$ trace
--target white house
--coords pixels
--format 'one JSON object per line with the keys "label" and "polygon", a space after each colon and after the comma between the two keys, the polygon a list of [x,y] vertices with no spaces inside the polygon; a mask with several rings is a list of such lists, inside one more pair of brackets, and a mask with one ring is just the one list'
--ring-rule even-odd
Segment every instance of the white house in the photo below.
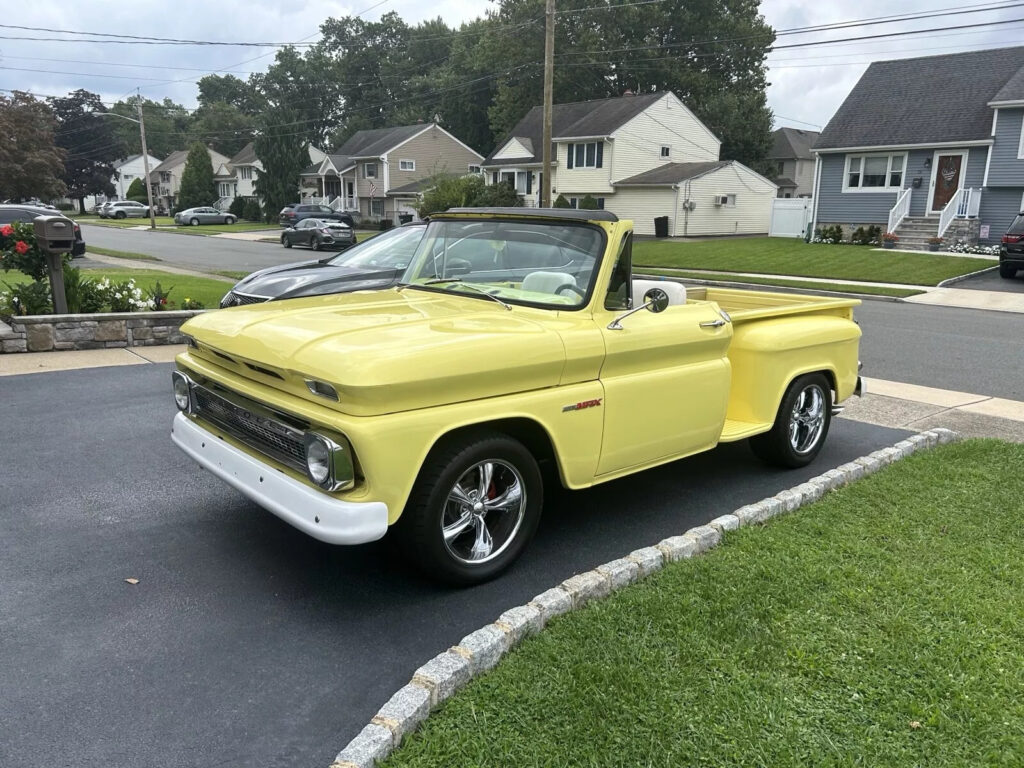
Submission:
{"label": "white house", "polygon": [[[127,157],[114,163],[114,173],[111,178],[111,182],[114,186],[115,190],[114,194],[110,196],[103,195],[87,196],[84,200],[87,209],[109,200],[124,200],[132,183],[137,178],[144,180],[145,176],[144,160],[142,154]],[[156,157],[149,154],[148,159],[150,170],[156,168],[162,161]]]}
{"label": "white house", "polygon": [[[552,116],[552,199],[563,194],[575,208],[588,195],[596,200],[598,208],[608,209],[621,218],[633,219],[637,234],[655,235],[655,218],[667,217],[669,236],[699,236],[767,233],[777,185],[738,162],[719,160],[721,141],[670,91],[555,105]],[[539,205],[542,158],[542,107],[534,107],[481,164],[489,183],[512,183],[528,207]]]}
{"label": "white house", "polygon": [[[253,142],[249,142],[233,157],[215,168],[215,178],[219,198],[215,206],[221,210],[226,210],[236,197],[248,198],[257,196],[255,180],[264,169],[261,162],[256,155]],[[308,152],[311,163],[320,163],[327,157],[326,153],[310,144]]]}

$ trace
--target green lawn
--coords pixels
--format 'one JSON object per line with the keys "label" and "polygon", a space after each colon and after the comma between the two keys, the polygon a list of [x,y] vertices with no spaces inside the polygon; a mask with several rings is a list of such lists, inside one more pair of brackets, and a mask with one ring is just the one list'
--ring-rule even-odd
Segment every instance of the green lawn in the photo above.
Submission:
{"label": "green lawn", "polygon": [[158,258],[145,254],[103,248],[91,245],[87,245],[87,254],[91,253],[129,260],[152,261],[161,261]]}
{"label": "green lawn", "polygon": [[278,224],[272,224],[244,221],[240,221],[233,225],[213,224],[194,226],[185,225],[176,227],[173,231],[184,234],[197,235],[209,235],[223,233],[242,232],[265,231],[276,233],[282,229]]}
{"label": "green lawn", "polygon": [[[214,277],[206,278],[170,273],[154,270],[109,268],[97,269],[82,269],[83,277],[99,280],[105,277],[118,282],[134,278],[137,285],[144,293],[159,281],[164,292],[170,289],[169,300],[172,309],[176,308],[185,297],[202,303],[206,308],[217,308],[220,300],[230,287],[232,282]],[[13,284],[30,281],[29,277],[21,272],[13,271],[5,273],[0,270],[0,290],[5,290],[3,283]]]}
{"label": "green lawn", "polygon": [[883,766],[887,768],[1024,765],[1024,525],[1024,472],[1024,445],[972,440],[914,456],[786,517],[728,534],[722,546],[699,559],[679,562],[605,600],[553,621],[542,634],[525,642],[492,671],[454,696],[385,765],[390,766],[706,766],[710,767]]}
{"label": "green lawn", "polygon": [[684,279],[712,280],[757,285],[773,286],[845,293],[898,297],[902,298],[923,293],[921,290],[917,290],[865,285],[853,285],[827,282],[823,283],[775,278],[752,277],[738,276],[734,273],[719,273],[693,272],[682,270],[667,270],[655,268],[656,269],[639,269],[641,273],[660,275]]}
{"label": "green lawn", "polygon": [[638,266],[675,267],[686,269],[705,269],[728,272],[746,272],[933,286],[948,278],[992,267],[991,260],[926,253],[915,254],[905,253],[890,254],[867,247],[804,243],[798,239],[764,237],[687,242],[637,241],[634,245],[633,263]]}
{"label": "green lawn", "polygon": [[[103,226],[123,228],[143,226],[150,227],[150,222],[149,217],[137,218],[113,219],[102,219],[95,216],[83,217],[76,214],[73,218],[81,223],[97,226]],[[158,216],[155,219],[157,227],[171,227],[175,226],[172,217]]]}

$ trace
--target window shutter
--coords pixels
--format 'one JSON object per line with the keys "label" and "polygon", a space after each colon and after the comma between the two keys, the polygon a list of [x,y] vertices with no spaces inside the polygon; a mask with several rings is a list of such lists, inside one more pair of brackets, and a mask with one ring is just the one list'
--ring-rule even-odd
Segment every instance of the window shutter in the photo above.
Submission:
{"label": "window shutter", "polygon": [[526,194],[532,194],[532,183],[533,175],[532,171],[527,170],[526,173]]}
{"label": "window shutter", "polygon": [[499,175],[497,171],[493,171],[495,172],[492,172],[492,184],[498,184],[499,179]]}
{"label": "window shutter", "polygon": [[575,145],[570,142],[567,146],[568,151],[567,164],[567,169],[572,169],[574,166],[574,149]]}
{"label": "window shutter", "polygon": [[603,158],[603,142],[598,142],[596,152],[596,168],[602,168]]}

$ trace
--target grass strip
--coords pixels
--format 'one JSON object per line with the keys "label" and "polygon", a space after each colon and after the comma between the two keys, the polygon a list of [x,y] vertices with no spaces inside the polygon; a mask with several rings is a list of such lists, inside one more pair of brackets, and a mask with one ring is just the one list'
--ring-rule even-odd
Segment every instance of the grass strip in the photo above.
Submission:
{"label": "grass strip", "polygon": [[1017,766],[1024,761],[1024,617],[1020,596],[1024,586],[1024,474],[1010,468],[1024,466],[1024,446],[977,439],[916,455],[766,526],[729,533],[721,547],[695,560],[679,562],[607,599],[553,621],[541,635],[527,640],[494,670],[458,693],[385,763],[389,768],[448,765],[497,766],[891,766]]}
{"label": "grass strip", "polygon": [[[222,279],[197,277],[148,269],[144,270],[122,269],[114,267],[83,270],[83,277],[94,280],[100,280],[105,277],[116,283],[133,279],[138,287],[142,289],[144,296],[146,291],[153,288],[158,281],[163,291],[170,291],[168,309],[176,309],[186,297],[200,302],[207,308],[217,308],[221,299],[230,288],[230,284]],[[7,274],[0,272],[0,284],[5,282],[13,285],[19,283],[31,282],[30,278],[23,273],[13,270]]]}
{"label": "grass strip", "polygon": [[903,298],[924,293],[920,290],[893,288],[883,286],[855,285],[825,282],[821,283],[777,278],[740,276],[733,273],[692,272],[683,270],[666,270],[665,269],[639,269],[644,273],[684,279],[712,280],[722,282],[730,282],[742,285],[764,285],[852,294],[878,295]]}
{"label": "grass strip", "polygon": [[156,257],[145,254],[117,250],[99,247],[91,245],[86,245],[87,254],[97,254],[127,260],[150,261],[161,261]]}
{"label": "grass strip", "polygon": [[235,280],[239,280],[252,273],[250,271],[215,270],[211,273]]}
{"label": "grass strip", "polygon": [[743,272],[935,286],[943,280],[993,266],[991,260],[953,256],[931,253],[904,253],[890,254],[865,247],[807,243],[797,239],[764,237],[690,242],[639,241],[634,244],[633,261],[637,267],[670,267],[731,272]]}

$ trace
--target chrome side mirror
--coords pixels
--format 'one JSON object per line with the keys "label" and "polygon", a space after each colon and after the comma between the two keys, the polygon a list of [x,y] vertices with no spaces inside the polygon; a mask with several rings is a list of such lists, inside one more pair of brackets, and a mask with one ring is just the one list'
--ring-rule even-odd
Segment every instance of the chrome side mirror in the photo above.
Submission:
{"label": "chrome side mirror", "polygon": [[645,293],[643,298],[645,307],[653,313],[658,313],[662,312],[668,307],[670,300],[668,294],[663,289],[657,288],[652,288]]}

